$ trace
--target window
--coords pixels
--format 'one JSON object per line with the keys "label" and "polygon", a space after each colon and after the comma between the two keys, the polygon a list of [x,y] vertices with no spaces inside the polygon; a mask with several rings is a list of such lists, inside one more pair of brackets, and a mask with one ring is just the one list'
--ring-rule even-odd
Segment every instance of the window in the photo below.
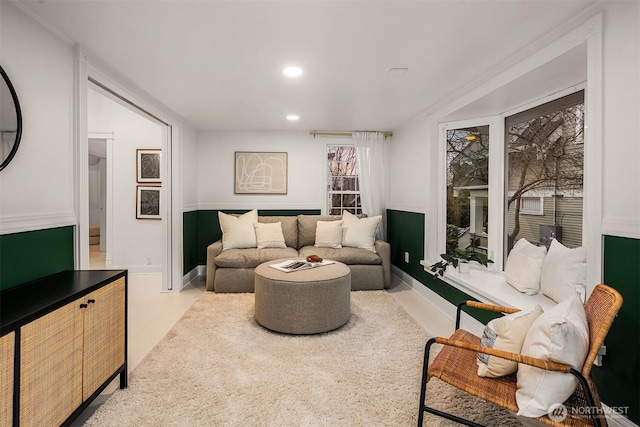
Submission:
{"label": "window", "polygon": [[533,243],[549,245],[551,236],[570,248],[582,245],[583,203],[584,136],[584,92],[581,91],[506,118],[505,123],[505,142],[507,149],[506,240],[505,257],[518,238],[525,238]]}
{"label": "window", "polygon": [[489,161],[489,126],[479,126],[446,130],[447,155],[447,216],[446,253],[453,253],[457,249],[466,249],[471,246],[476,252],[487,253],[488,243],[488,215]]}
{"label": "window", "polygon": [[584,131],[584,92],[580,91],[510,116],[496,116],[441,125],[442,151],[446,161],[443,187],[446,187],[446,210],[439,221],[442,232],[438,240],[437,254],[469,248],[486,255],[496,263],[494,268],[500,270],[504,265],[510,250],[519,238],[525,238],[536,245],[548,245],[553,237],[568,247],[582,246],[583,232]]}
{"label": "window", "polygon": [[340,215],[346,210],[353,214],[358,214],[362,212],[355,147],[351,145],[327,145],[327,192],[328,196],[327,207],[328,214],[333,215]]}
{"label": "window", "polygon": [[521,206],[520,215],[544,215],[544,197],[537,197],[521,196]]}

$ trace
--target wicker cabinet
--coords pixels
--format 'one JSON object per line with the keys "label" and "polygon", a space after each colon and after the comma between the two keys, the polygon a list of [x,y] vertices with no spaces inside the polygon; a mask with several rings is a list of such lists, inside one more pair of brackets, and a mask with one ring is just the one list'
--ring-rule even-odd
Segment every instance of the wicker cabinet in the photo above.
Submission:
{"label": "wicker cabinet", "polygon": [[[21,287],[4,292],[2,296],[2,309],[10,299],[18,306],[24,305],[31,309],[17,311],[20,316],[11,318],[11,313],[2,313],[2,327],[7,326],[3,319],[8,315],[10,324],[14,329],[16,350],[18,355],[13,371],[17,378],[12,387],[18,400],[13,402],[13,425],[34,426],[55,426],[69,423],[115,378],[120,374],[120,388],[126,387],[126,306],[127,278],[126,271],[74,271],[61,273]],[[40,306],[40,310],[32,312],[34,305]]]}
{"label": "wicker cabinet", "polygon": [[10,332],[0,338],[0,427],[12,426],[13,410],[13,392],[14,380],[15,332]]}

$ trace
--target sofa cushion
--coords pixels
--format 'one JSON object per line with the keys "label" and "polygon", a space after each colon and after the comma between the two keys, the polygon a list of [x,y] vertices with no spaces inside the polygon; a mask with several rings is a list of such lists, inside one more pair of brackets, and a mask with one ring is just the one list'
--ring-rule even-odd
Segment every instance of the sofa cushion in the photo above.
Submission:
{"label": "sofa cushion", "polygon": [[300,249],[299,254],[300,258],[305,258],[309,255],[315,254],[322,258],[337,261],[349,265],[355,265],[359,264],[366,265],[377,265],[382,263],[382,259],[377,253],[364,249],[347,247],[343,247],[338,249],[332,248],[323,248],[312,246],[306,246]]}
{"label": "sofa cushion", "polygon": [[318,247],[337,248],[342,248],[342,236],[343,234],[342,221],[318,221],[316,224],[316,234],[314,246]]}
{"label": "sofa cushion", "polygon": [[280,222],[282,227],[282,231],[285,241],[286,246],[290,248],[298,248],[298,223],[297,216],[258,216],[258,222],[263,223],[273,223]]}
{"label": "sofa cushion", "polygon": [[336,221],[341,219],[341,216],[335,215],[298,215],[297,219],[298,231],[298,248],[314,245],[316,236],[316,223],[319,221]]}
{"label": "sofa cushion", "polygon": [[261,263],[281,258],[298,258],[298,250],[291,248],[268,248],[260,249],[251,248],[247,249],[231,249],[223,251],[216,257],[214,261],[217,267],[224,268],[254,268],[261,264]]}
{"label": "sofa cushion", "polygon": [[258,249],[269,248],[286,248],[286,246],[280,222],[268,223],[262,223],[258,222],[254,224]]}
{"label": "sofa cushion", "polygon": [[229,214],[219,211],[218,213],[219,223],[223,234],[222,237],[223,250],[242,248],[256,248],[256,243],[255,230],[253,225],[258,219],[257,210],[253,210],[239,216]]}
{"label": "sofa cushion", "polygon": [[360,248],[369,250],[375,252],[374,244],[376,239],[376,235],[382,216],[377,216],[365,218],[359,218],[345,210],[343,216],[343,225],[344,231],[342,239],[342,246]]}

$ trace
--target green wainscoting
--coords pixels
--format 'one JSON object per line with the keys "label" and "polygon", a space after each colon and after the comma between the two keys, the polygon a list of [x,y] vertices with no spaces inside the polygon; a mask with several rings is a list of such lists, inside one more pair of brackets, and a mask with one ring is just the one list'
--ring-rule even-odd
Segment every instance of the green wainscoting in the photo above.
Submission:
{"label": "green wainscoting", "polygon": [[640,240],[620,237],[604,236],[604,283],[616,289],[622,294],[624,301],[618,316],[615,320],[605,342],[607,354],[603,357],[603,367],[593,367],[593,378],[604,402],[610,406],[628,407],[627,416],[635,423],[640,425],[640,370],[639,366],[640,354],[639,350],[640,340]]}
{"label": "green wainscoting", "polygon": [[[195,232],[197,236],[195,242],[191,238],[188,243],[185,238],[184,245],[190,244],[189,251],[191,254],[194,250],[197,255],[197,261],[196,265],[206,265],[206,250],[209,245],[214,242],[221,239],[222,235],[218,219],[218,210],[200,210],[189,214],[196,213],[196,227]],[[262,216],[293,216],[301,214],[314,215],[320,215],[320,209],[314,210],[259,210],[258,214]],[[247,210],[224,210],[225,213],[240,214],[247,212]],[[185,263],[184,273],[190,271],[193,267],[187,270],[186,266],[191,264]],[[193,218],[189,217],[189,221],[192,222]],[[191,228],[190,232],[195,231]]]}
{"label": "green wainscoting", "polygon": [[[607,355],[603,357],[603,367],[594,367],[592,372],[603,402],[612,407],[621,408],[634,423],[640,425],[640,375],[638,362],[640,358],[639,346],[640,336],[640,240],[627,238],[604,236],[604,282],[617,290],[623,295],[624,303],[606,339]],[[454,305],[469,297],[451,286],[439,280],[432,280],[431,275],[425,272],[419,262],[424,257],[424,214],[392,210],[387,210],[387,234],[391,249],[391,263]],[[404,252],[410,252],[410,263],[404,263]],[[484,323],[489,319],[469,313]]]}
{"label": "green wainscoting", "polygon": [[[393,210],[387,210],[387,239],[391,247],[391,263],[412,277],[449,302],[454,305],[466,300],[475,299],[444,282],[438,279],[434,279],[432,275],[426,272],[420,262],[424,257],[424,228],[425,218],[424,214]],[[484,323],[496,317],[494,314],[472,309],[464,309],[473,317]],[[409,253],[409,263],[404,262],[405,251]]]}
{"label": "green wainscoting", "polygon": [[11,234],[0,235],[0,291],[28,282],[62,271],[74,268],[74,226],[63,227]]}
{"label": "green wainscoting", "polygon": [[183,275],[191,271],[198,266],[198,211],[183,212]]}

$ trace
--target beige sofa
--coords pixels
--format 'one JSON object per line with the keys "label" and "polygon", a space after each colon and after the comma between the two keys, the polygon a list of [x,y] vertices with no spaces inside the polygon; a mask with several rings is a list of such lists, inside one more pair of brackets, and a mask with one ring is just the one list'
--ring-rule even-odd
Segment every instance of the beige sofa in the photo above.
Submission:
{"label": "beige sofa", "polygon": [[336,248],[314,247],[317,221],[334,221],[342,218],[338,216],[304,215],[297,216],[258,216],[258,222],[263,223],[281,222],[286,248],[270,248],[228,249],[223,251],[222,241],[220,240],[208,246],[206,268],[206,290],[220,293],[233,292],[254,292],[254,271],[257,266],[264,262],[281,258],[305,258],[309,255],[315,254],[323,258],[341,262],[349,266],[351,271],[351,290],[376,290],[388,288],[390,284],[390,247],[388,243],[380,240],[375,242],[375,252],[365,249],[349,247]]}

